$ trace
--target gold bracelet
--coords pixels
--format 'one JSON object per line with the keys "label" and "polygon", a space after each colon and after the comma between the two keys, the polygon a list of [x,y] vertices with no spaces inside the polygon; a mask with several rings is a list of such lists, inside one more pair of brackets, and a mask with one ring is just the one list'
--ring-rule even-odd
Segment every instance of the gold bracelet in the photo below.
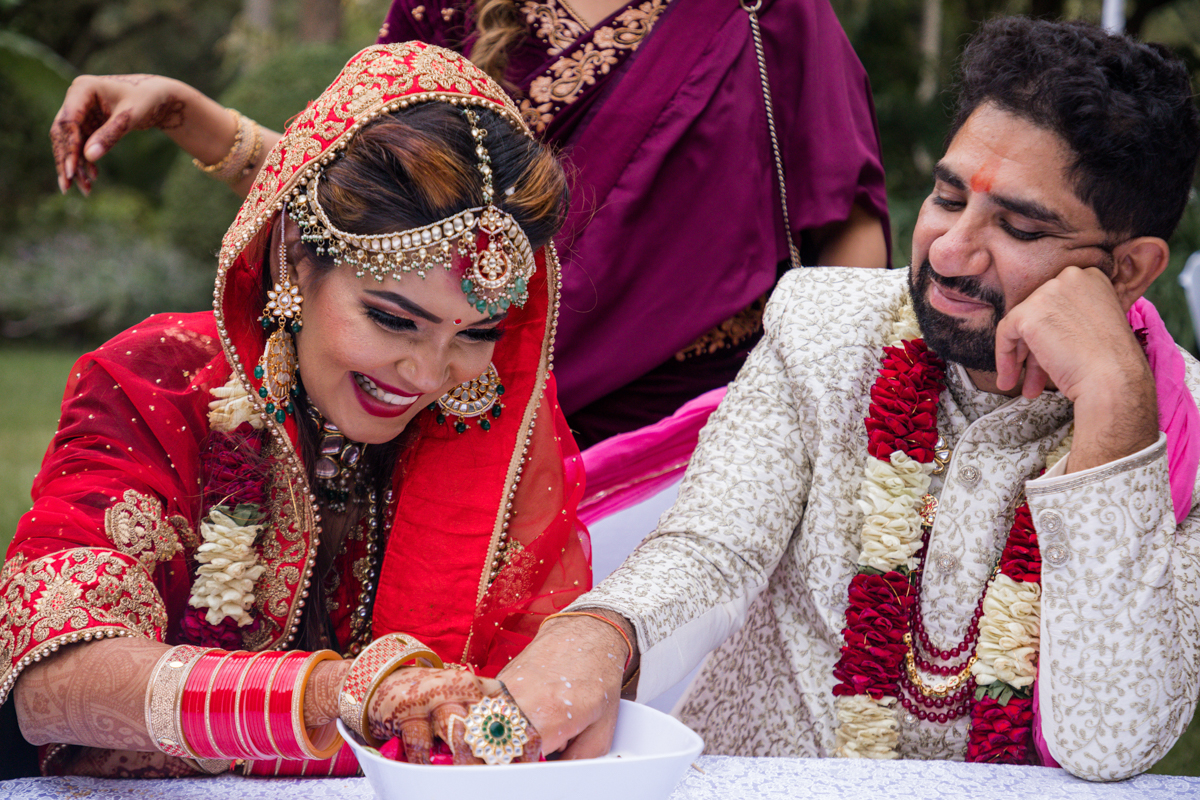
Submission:
{"label": "gold bracelet", "polygon": [[206,174],[228,184],[235,184],[247,175],[257,159],[262,147],[262,138],[260,129],[257,123],[233,109],[227,109],[234,119],[236,126],[235,139],[229,151],[220,161],[212,165],[206,165],[198,159],[193,158],[193,164]]}
{"label": "gold bracelet", "polygon": [[343,741],[334,721],[326,724],[310,731],[305,727],[303,701],[307,683],[316,665],[323,661],[341,661],[342,657],[332,650],[323,650],[312,653],[297,675],[292,694],[292,713],[293,735],[304,751],[307,759],[324,760],[332,757],[341,748]]}
{"label": "gold bracelet", "polygon": [[416,663],[411,666],[428,666],[440,669],[444,667],[442,660],[425,645],[411,636],[398,633],[391,633],[379,638],[372,643],[358,655],[344,681],[339,696],[339,714],[345,725],[357,733],[371,746],[378,748],[380,744],[371,737],[367,721],[368,701],[384,678],[411,661]]}

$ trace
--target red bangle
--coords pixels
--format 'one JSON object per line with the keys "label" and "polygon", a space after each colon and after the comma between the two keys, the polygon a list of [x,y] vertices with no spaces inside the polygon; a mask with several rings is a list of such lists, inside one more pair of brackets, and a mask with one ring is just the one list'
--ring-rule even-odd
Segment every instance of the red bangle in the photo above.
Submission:
{"label": "red bangle", "polygon": [[263,651],[254,654],[242,674],[235,692],[235,723],[241,739],[252,754],[251,758],[260,759],[272,758],[276,756],[267,731],[265,711],[265,700],[272,672],[285,654],[278,651]]}
{"label": "red bangle", "polygon": [[258,653],[236,651],[228,655],[220,664],[213,675],[207,705],[208,732],[213,745],[222,758],[235,759],[254,757],[254,752],[242,738],[237,724],[236,689],[249,664]]}
{"label": "red bangle", "polygon": [[189,750],[199,759],[215,759],[221,757],[213,743],[208,730],[206,708],[212,678],[220,664],[228,654],[223,651],[210,651],[199,658],[192,667],[184,684],[180,707],[181,731]]}
{"label": "red bangle", "polygon": [[268,726],[279,755],[286,759],[326,759],[335,754],[343,741],[336,729],[336,723],[332,722],[310,732],[304,726],[303,702],[305,686],[317,663],[328,660],[340,660],[340,656],[331,650],[322,650],[311,654],[295,653],[300,658],[289,658],[283,662],[272,678],[268,699]]}
{"label": "red bangle", "polygon": [[293,651],[285,654],[271,675],[265,697],[265,713],[268,736],[272,745],[272,750],[279,758],[296,759],[303,757],[298,744],[292,735],[291,716],[291,689],[308,653]]}

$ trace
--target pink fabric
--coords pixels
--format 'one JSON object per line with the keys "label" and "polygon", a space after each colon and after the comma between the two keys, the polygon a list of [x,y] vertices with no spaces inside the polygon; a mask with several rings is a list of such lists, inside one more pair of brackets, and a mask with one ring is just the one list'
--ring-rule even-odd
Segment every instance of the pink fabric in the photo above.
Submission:
{"label": "pink fabric", "polygon": [[1193,502],[1193,493],[1200,456],[1200,413],[1185,383],[1185,364],[1183,358],[1155,308],[1147,299],[1141,298],[1132,307],[1127,318],[1134,329],[1145,329],[1147,335],[1145,351],[1155,379],[1158,403],[1159,427],[1167,435],[1169,472],[1174,510],[1177,523],[1182,521],[1189,513]]}
{"label": "pink fabric", "polygon": [[643,501],[667,487],[681,476],[697,443],[699,432],[725,395],[726,387],[720,387],[691,400],[670,416],[652,425],[612,437],[585,450],[582,455],[587,478],[585,495],[579,506],[579,518],[587,525]]}

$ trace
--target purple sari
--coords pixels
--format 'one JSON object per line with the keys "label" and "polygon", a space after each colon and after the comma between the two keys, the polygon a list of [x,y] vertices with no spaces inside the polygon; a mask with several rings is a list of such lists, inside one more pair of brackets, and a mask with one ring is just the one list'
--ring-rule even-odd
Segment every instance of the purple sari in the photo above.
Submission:
{"label": "purple sari", "polygon": [[[558,328],[556,367],[561,402],[568,416],[601,399],[606,417],[622,417],[622,405],[638,405],[610,434],[664,417],[687,400],[734,377],[730,369],[710,370],[689,385],[686,362],[674,363],[674,355],[705,332],[747,308],[775,284],[778,265],[788,257],[756,60],[747,13],[733,0],[636,0],[589,31],[556,0],[515,0],[531,31],[528,39],[512,51],[506,77],[517,90],[519,106],[544,139],[560,148],[574,177],[568,222],[556,242],[563,262],[563,306]],[[854,202],[888,220],[877,129],[867,76],[826,0],[765,0],[759,13],[787,179],[791,234],[846,219]],[[443,0],[394,0],[380,42],[417,38],[470,52],[471,39],[462,10]],[[605,398],[661,367],[673,373],[648,392]]]}

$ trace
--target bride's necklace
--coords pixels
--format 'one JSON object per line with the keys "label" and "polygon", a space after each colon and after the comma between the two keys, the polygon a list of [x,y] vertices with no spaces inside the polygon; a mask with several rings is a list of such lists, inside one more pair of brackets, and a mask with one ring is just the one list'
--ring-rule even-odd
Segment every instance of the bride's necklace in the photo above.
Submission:
{"label": "bride's necklace", "polygon": [[314,466],[314,473],[320,498],[325,506],[333,513],[341,514],[345,512],[350,498],[361,490],[362,482],[359,472],[366,445],[350,440],[331,422],[324,418],[310,403],[306,408],[310,418],[319,426],[320,438],[317,449],[318,458]]}

